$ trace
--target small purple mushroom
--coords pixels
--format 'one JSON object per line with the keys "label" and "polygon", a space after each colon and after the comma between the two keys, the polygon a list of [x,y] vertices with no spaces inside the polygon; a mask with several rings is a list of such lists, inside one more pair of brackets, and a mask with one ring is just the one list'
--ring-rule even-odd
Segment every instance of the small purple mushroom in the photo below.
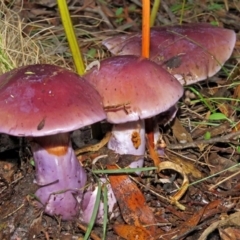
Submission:
{"label": "small purple mushroom", "polygon": [[1,114],[0,123],[0,132],[16,136],[24,136],[29,137],[35,163],[36,171],[35,182],[40,187],[35,194],[39,201],[38,206],[42,208],[47,214],[60,216],[62,220],[71,220],[79,215],[80,209],[80,205],[86,180],[86,174],[84,170],[77,159],[71,146],[69,132],[104,119],[106,117],[101,104],[101,98],[94,88],[83,78],[72,72],[57,66],[45,64],[37,64],[19,68],[6,73],[0,76],[0,110]]}

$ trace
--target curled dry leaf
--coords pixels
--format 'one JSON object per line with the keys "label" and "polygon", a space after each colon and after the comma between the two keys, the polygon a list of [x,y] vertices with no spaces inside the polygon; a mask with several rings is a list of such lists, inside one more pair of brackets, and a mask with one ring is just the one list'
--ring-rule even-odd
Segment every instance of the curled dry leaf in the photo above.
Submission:
{"label": "curled dry leaf", "polygon": [[221,113],[222,113],[228,118],[230,118],[234,111],[234,110],[230,104],[226,103],[219,103],[217,106]]}
{"label": "curled dry leaf", "polygon": [[88,146],[75,150],[75,154],[78,155],[82,153],[89,152],[96,152],[101,149],[101,148],[107,144],[111,136],[111,132],[107,132],[103,139],[98,143],[93,145]]}
{"label": "curled dry leaf", "polygon": [[173,170],[177,172],[183,177],[183,181],[182,186],[176,194],[169,199],[171,200],[170,202],[175,205],[182,210],[185,210],[185,207],[178,202],[178,201],[185,193],[188,188],[189,182],[188,178],[182,167],[180,165],[173,163],[169,161],[164,161],[166,162],[161,162],[158,166],[158,171],[160,171],[164,170],[169,169]]}
{"label": "curled dry leaf", "polygon": [[191,174],[195,179],[200,179],[204,177],[204,174],[196,168],[196,165],[192,162],[180,156],[176,156],[176,155],[169,152],[166,152],[167,157],[173,162],[176,164],[181,165],[182,168],[185,174],[189,175]]}
{"label": "curled dry leaf", "polygon": [[[233,99],[239,99],[240,97],[240,85],[239,85],[235,87],[233,95]],[[235,105],[236,105],[237,102],[236,101],[232,101],[232,104]]]}

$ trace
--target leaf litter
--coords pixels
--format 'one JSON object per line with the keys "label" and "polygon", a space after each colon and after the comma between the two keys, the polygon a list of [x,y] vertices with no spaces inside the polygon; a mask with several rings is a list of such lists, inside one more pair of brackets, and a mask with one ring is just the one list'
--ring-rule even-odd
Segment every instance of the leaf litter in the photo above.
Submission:
{"label": "leaf litter", "polygon": [[[117,187],[112,186],[119,203],[121,215],[108,221],[106,239],[137,239],[174,239],[212,239],[216,236],[220,239],[239,239],[239,233],[239,166],[239,96],[240,68],[239,64],[240,42],[240,11],[237,1],[227,1],[217,2],[211,1],[188,3],[184,7],[181,2],[171,1],[163,2],[158,14],[156,25],[175,24],[179,23],[183,6],[183,18],[184,23],[193,22],[207,22],[235,30],[237,34],[237,40],[232,57],[225,65],[225,71],[221,71],[210,79],[199,84],[184,88],[187,93],[180,102],[176,120],[165,126],[159,126],[166,146],[164,153],[160,155],[161,160],[170,161],[181,167],[189,182],[185,193],[178,200],[185,208],[184,212],[169,203],[176,192],[181,191],[184,180],[181,173],[169,167],[159,172],[158,169],[145,171],[138,176],[125,173],[109,175],[110,182],[117,182]],[[36,187],[33,183],[34,167],[30,164],[31,154],[25,140],[20,145],[17,138],[1,135],[0,140],[1,157],[0,184],[0,239],[82,239],[87,229],[79,222],[63,222],[57,217],[49,217],[35,208],[32,194]],[[70,52],[57,10],[56,1],[44,0],[37,2],[16,0],[16,1],[2,1],[0,6],[1,22],[0,54],[1,60],[0,68],[2,73],[19,66],[36,63],[51,63],[74,70]],[[141,1],[80,1],[69,1],[68,3],[78,39],[83,51],[86,64],[109,57],[110,53],[100,44],[102,40],[119,33],[140,31],[141,27]],[[89,179],[93,182],[99,177],[93,172],[97,169],[106,169],[111,165],[125,167],[136,159],[132,156],[117,156],[104,147],[107,137],[100,143],[93,139],[88,128],[80,133],[84,147],[83,151],[76,148],[76,152],[86,152],[78,158],[88,171]],[[103,233],[102,226],[95,225],[91,234],[91,239],[101,239]],[[145,167],[152,167],[153,163],[146,151]],[[121,180],[127,184],[125,191],[129,191],[129,195],[122,191]],[[106,123],[102,123],[102,128],[105,133],[109,127]],[[100,156],[105,158],[93,161]],[[16,154],[9,157],[13,150]]]}

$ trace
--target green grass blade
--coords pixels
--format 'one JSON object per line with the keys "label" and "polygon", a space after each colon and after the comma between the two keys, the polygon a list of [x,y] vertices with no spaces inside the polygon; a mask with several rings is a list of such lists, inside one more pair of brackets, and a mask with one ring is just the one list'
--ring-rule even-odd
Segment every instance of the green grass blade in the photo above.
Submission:
{"label": "green grass blade", "polygon": [[159,0],[154,0],[153,6],[151,10],[150,21],[150,27],[154,26],[154,25],[156,18],[159,8],[160,4],[161,1]]}
{"label": "green grass blade", "polygon": [[182,4],[181,13],[180,20],[179,24],[182,25],[184,12],[186,2],[187,1],[183,0]]}
{"label": "green grass blade", "polygon": [[93,227],[95,223],[95,221],[98,211],[100,202],[101,192],[101,183],[99,180],[98,185],[98,189],[96,197],[96,201],[95,202],[93,211],[91,219],[88,225],[88,227],[83,240],[88,240],[91,233]]}
{"label": "green grass blade", "polygon": [[99,174],[110,174],[123,173],[121,174],[129,173],[133,173],[137,172],[148,171],[157,170],[157,167],[145,167],[143,168],[132,168],[120,169],[116,169],[110,170],[112,169],[106,170],[108,169],[102,170],[92,170],[92,173]]}
{"label": "green grass blade", "polygon": [[200,99],[213,114],[215,112],[213,108],[212,107],[204,97],[196,90],[192,87],[189,87],[190,90],[196,94],[194,95],[197,95]]}
{"label": "green grass blade", "polygon": [[57,0],[58,4],[58,6],[62,22],[66,34],[70,49],[72,53],[73,59],[76,69],[76,70],[79,75],[83,75],[85,71],[85,68],[81,53],[80,48],[77,41],[70,16],[67,5],[66,0]]}
{"label": "green grass blade", "polygon": [[107,230],[108,216],[108,194],[107,196],[108,190],[106,184],[104,184],[103,187],[103,196],[104,202],[103,200],[104,204],[104,211],[103,226],[103,234],[102,238],[103,240],[106,239]]}
{"label": "green grass blade", "polygon": [[0,35],[0,72],[1,74],[6,72],[12,70],[14,67],[11,62],[10,60],[4,52],[4,50],[2,50],[2,40]]}

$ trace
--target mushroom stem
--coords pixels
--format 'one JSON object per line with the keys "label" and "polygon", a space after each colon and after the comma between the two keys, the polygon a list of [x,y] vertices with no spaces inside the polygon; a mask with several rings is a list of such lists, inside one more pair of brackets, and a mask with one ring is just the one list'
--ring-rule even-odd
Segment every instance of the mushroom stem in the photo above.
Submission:
{"label": "mushroom stem", "polygon": [[[143,166],[145,149],[145,127],[144,120],[139,120],[137,121],[129,122],[121,124],[116,124],[113,126],[112,133],[111,137],[108,143],[108,148],[120,154],[128,154],[140,156],[137,161],[132,162],[129,166],[131,168],[138,168]],[[86,223],[89,222],[92,215],[93,210],[96,199],[96,194],[98,189],[96,186],[95,190],[88,189],[88,191],[84,195],[82,203],[82,213],[80,219]],[[108,198],[109,216],[110,220],[113,217],[118,215],[118,210],[114,206],[118,203],[115,197],[110,184],[106,183],[106,186],[108,190]],[[103,223],[103,202],[100,202],[100,204],[97,216],[96,222],[100,224]],[[135,173],[140,174],[140,170]],[[103,182],[106,182],[106,180],[102,179]]]}
{"label": "mushroom stem", "polygon": [[[97,194],[98,190],[98,187],[94,186],[90,186],[84,194],[81,205],[81,215],[80,220],[86,223],[89,223],[92,217],[93,212]],[[117,207],[117,201],[113,192],[111,185],[107,182],[106,178],[100,178],[99,181],[101,181],[101,188],[103,188],[104,183],[107,189],[108,209],[108,215],[109,219],[111,219],[119,215],[119,210]],[[104,202],[100,201],[98,212],[96,217],[95,222],[99,224],[102,224],[104,220]]]}
{"label": "mushroom stem", "polygon": [[[115,124],[113,127],[112,131],[112,135],[108,143],[108,148],[111,149],[120,154],[128,154],[140,156],[144,156],[145,151],[145,127],[144,120],[137,120],[139,121],[134,121],[121,124]],[[131,168],[138,168],[143,166],[143,161],[144,157],[143,157],[138,160],[138,161],[133,162],[128,166]]]}
{"label": "mushroom stem", "polygon": [[154,141],[154,131],[155,123],[153,118],[149,118],[145,119],[145,124],[146,134],[148,139],[149,145],[153,148],[155,147],[154,144],[155,146]]}
{"label": "mushroom stem", "polygon": [[38,206],[44,209],[44,212],[50,215],[55,215],[59,216],[64,220],[71,220],[79,214],[80,203],[83,195],[83,188],[86,182],[86,174],[84,170],[77,159],[71,146],[69,133],[63,133],[44,137],[35,137],[31,143],[36,170],[35,181],[39,188],[35,194],[40,202]]}
{"label": "mushroom stem", "polygon": [[157,127],[155,123],[154,118],[147,118],[149,119],[145,119],[146,128],[147,144],[149,152],[150,155],[152,160],[154,161],[154,164],[157,168],[160,163],[160,160],[156,151],[155,152],[156,132],[156,127]]}
{"label": "mushroom stem", "polygon": [[158,125],[165,125],[167,124],[175,118],[178,109],[176,105],[174,105],[171,107],[166,111],[158,115],[154,117],[156,118],[151,118],[145,119],[147,142],[149,153],[153,161],[155,166],[158,167],[158,166],[161,161],[158,155],[163,155],[164,153],[164,148],[162,148],[159,144],[159,140],[162,138],[159,129]]}

